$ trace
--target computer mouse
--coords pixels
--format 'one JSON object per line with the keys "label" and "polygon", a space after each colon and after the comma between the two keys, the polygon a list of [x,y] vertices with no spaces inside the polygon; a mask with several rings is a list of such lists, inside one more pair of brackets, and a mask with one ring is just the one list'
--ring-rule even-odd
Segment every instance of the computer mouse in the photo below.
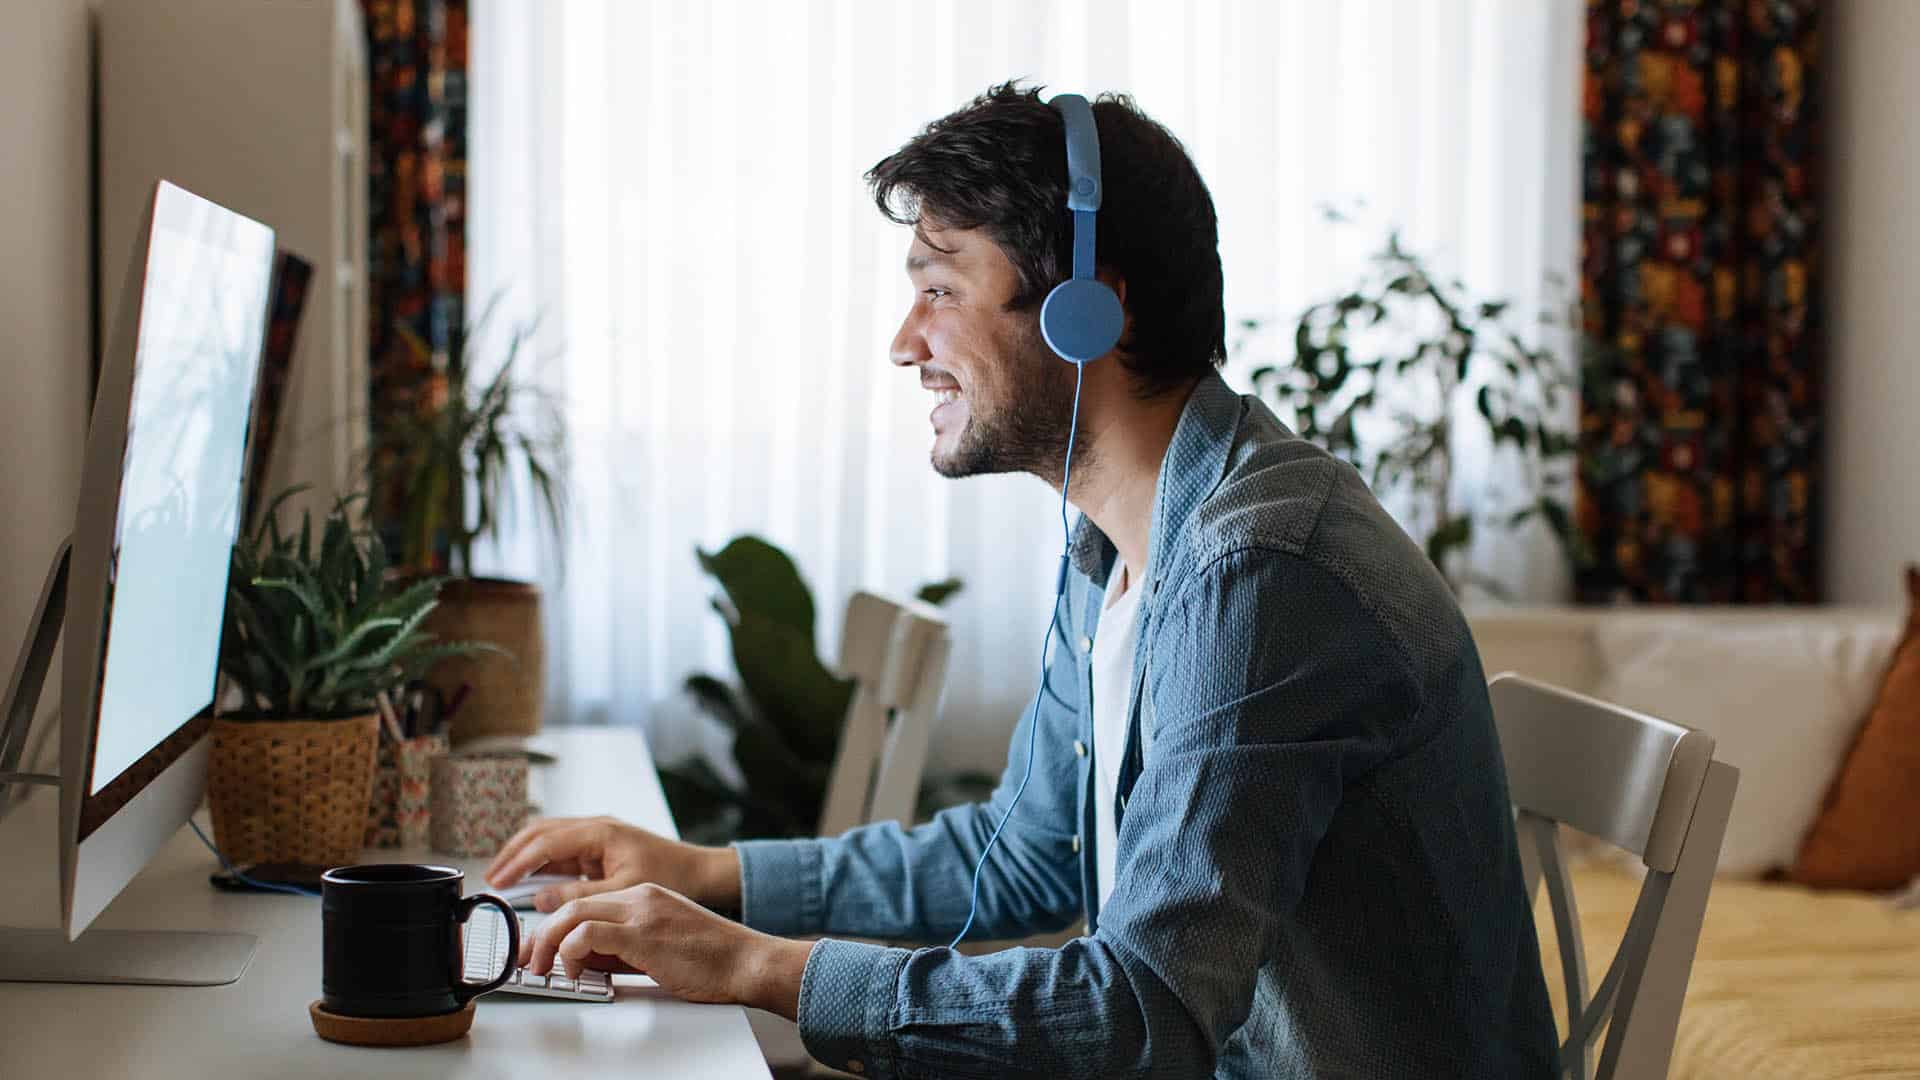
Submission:
{"label": "computer mouse", "polygon": [[545,874],[534,874],[505,889],[490,890],[517,910],[535,910],[535,895],[543,889],[551,885],[564,884],[582,879],[565,875]]}

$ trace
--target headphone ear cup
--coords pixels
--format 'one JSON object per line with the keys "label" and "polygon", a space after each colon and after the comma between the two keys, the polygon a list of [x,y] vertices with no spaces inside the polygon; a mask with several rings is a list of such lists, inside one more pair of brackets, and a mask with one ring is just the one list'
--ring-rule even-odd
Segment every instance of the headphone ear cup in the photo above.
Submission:
{"label": "headphone ear cup", "polygon": [[1097,279],[1075,278],[1059,283],[1045,298],[1040,314],[1041,332],[1049,347],[1065,361],[1084,364],[1105,355],[1115,347],[1124,331],[1125,314],[1119,298],[1109,286]]}

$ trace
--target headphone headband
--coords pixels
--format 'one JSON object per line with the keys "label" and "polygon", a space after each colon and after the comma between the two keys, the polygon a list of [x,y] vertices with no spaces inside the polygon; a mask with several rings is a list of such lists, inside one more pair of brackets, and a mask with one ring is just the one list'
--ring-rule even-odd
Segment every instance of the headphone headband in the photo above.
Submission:
{"label": "headphone headband", "polygon": [[1124,328],[1124,312],[1114,292],[1096,278],[1097,215],[1103,195],[1099,138],[1091,105],[1081,94],[1059,94],[1048,101],[1063,119],[1068,173],[1067,206],[1073,217],[1072,278],[1056,286],[1046,299],[1041,312],[1041,330],[1050,347],[1063,358],[1079,364],[1100,357],[1112,349]]}
{"label": "headphone headband", "polygon": [[1065,130],[1069,179],[1067,205],[1073,213],[1074,237],[1072,260],[1072,278],[1091,279],[1095,276],[1095,237],[1097,232],[1095,214],[1100,207],[1103,192],[1098,134],[1090,104],[1078,94],[1061,94],[1051,99],[1050,104],[1061,113]]}
{"label": "headphone headband", "polygon": [[1091,107],[1085,98],[1076,94],[1061,94],[1052,98],[1049,104],[1061,113],[1066,133],[1066,148],[1069,176],[1068,207],[1076,211],[1097,211],[1100,207],[1102,193],[1099,139]]}

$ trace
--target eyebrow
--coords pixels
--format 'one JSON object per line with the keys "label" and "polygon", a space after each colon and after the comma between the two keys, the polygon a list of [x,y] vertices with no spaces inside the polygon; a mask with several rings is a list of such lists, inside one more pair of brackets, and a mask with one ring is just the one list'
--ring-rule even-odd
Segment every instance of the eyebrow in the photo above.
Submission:
{"label": "eyebrow", "polygon": [[933,265],[954,265],[958,261],[949,253],[936,251],[932,254],[915,254],[909,255],[906,261],[906,270],[910,273],[922,270]]}

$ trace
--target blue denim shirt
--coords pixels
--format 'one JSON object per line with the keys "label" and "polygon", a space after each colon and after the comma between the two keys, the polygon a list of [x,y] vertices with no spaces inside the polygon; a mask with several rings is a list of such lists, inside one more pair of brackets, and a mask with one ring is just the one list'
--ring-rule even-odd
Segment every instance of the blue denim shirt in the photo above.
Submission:
{"label": "blue denim shirt", "polygon": [[827,938],[813,946],[800,994],[799,1025],[807,1050],[824,1063],[873,1077],[1223,1077],[1548,1076],[1556,1062],[1555,1035],[1517,854],[1504,773],[1479,656],[1446,584],[1349,467],[1293,435],[1264,406],[1209,375],[1189,397],[1160,472],[1141,608],[1129,746],[1118,790],[1116,888],[1096,908],[1090,656],[1113,546],[1084,519],[1073,537],[1071,582],[1040,707],[1015,730],[1007,770],[989,803],[950,808],[917,828],[872,824],[832,839],[740,843],[744,921],[767,932],[946,942],[967,917],[972,867],[1025,771],[1028,722],[1040,724],[1033,780],[984,869],[975,935],[984,940],[1060,930],[1085,917],[1086,933],[1060,947],[965,955],[945,947],[898,948]]}

